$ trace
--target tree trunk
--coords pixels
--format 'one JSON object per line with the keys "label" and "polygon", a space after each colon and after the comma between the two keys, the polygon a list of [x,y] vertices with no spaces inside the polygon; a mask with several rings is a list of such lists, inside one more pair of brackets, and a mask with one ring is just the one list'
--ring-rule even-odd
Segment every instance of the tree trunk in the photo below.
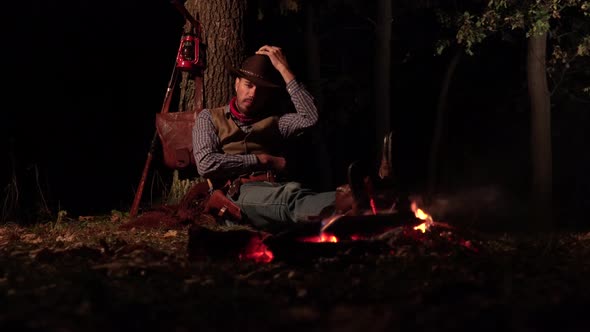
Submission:
{"label": "tree trunk", "polygon": [[[236,67],[240,64],[244,57],[245,44],[243,27],[247,6],[247,0],[210,0],[206,1],[188,0],[185,5],[188,11],[202,24],[205,47],[205,66],[203,82],[203,92],[204,98],[203,107],[208,108],[218,107],[227,103],[233,94],[233,83],[225,65],[230,64]],[[194,81],[191,75],[184,73],[181,85],[181,97],[179,110],[190,110],[195,109]],[[186,30],[190,29],[189,23],[187,22]]]}
{"label": "tree trunk", "polygon": [[531,108],[531,150],[532,172],[532,205],[533,216],[540,230],[545,230],[551,226],[552,202],[552,152],[551,131],[550,96],[547,83],[546,66],[547,33],[540,35],[531,36],[528,40],[527,69],[527,75]]}
{"label": "tree trunk", "polygon": [[[203,108],[213,108],[227,104],[234,93],[233,82],[227,70],[226,64],[236,67],[241,63],[244,58],[245,45],[244,34],[244,23],[247,7],[247,0],[210,0],[206,1],[192,0],[187,0],[185,6],[194,18],[201,23],[203,41],[205,45],[205,69],[201,74],[189,73],[183,73],[180,86],[179,111],[199,110]],[[170,193],[167,200],[168,204],[175,204],[186,194],[191,184],[203,180],[197,179],[187,184],[190,179],[180,179],[178,170],[174,170]],[[186,22],[185,31],[191,31],[190,22]]]}
{"label": "tree trunk", "polygon": [[375,108],[376,119],[375,126],[376,140],[377,144],[381,144],[383,137],[391,131],[390,117],[391,71],[391,57],[392,13],[392,0],[379,0],[377,7],[376,35],[375,74]]}
{"label": "tree trunk", "polygon": [[435,192],[438,182],[438,170],[443,134],[445,132],[447,120],[447,115],[448,93],[451,81],[464,49],[457,49],[448,66],[442,84],[438,100],[436,117],[435,128],[431,144],[428,168],[429,166],[428,181],[428,199],[431,199]]}
{"label": "tree trunk", "polygon": [[[318,37],[316,6],[318,6],[318,1],[308,0],[305,4],[305,30],[304,30],[306,54],[308,73],[308,79],[311,92],[314,97],[319,114],[323,114],[324,104],[324,98],[321,86],[321,70],[320,41]],[[326,147],[323,126],[321,121],[320,125],[312,131],[312,138],[315,150],[314,155],[317,161],[317,173],[322,175],[312,180],[319,182],[317,189],[323,191],[328,190],[332,190],[333,183],[331,167],[331,162],[327,146]]]}
{"label": "tree trunk", "polygon": [[318,3],[312,0],[308,0],[305,4],[305,34],[304,32],[305,40],[308,78],[311,92],[315,98],[317,109],[321,112],[324,106],[323,103],[324,100],[321,88],[321,69],[320,46],[320,41],[318,37],[316,7]]}

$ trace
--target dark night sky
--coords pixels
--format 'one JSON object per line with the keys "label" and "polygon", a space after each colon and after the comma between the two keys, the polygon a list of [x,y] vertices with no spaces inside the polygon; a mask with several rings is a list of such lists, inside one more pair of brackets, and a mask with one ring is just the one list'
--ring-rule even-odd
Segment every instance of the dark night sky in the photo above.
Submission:
{"label": "dark night sky", "polygon": [[[11,107],[4,107],[5,120],[2,124],[2,146],[6,156],[11,138],[14,143],[14,152],[21,181],[30,181],[31,165],[39,167],[41,183],[46,186],[49,198],[64,209],[81,213],[123,208],[133,199],[133,189],[137,184],[153,131],[154,115],[159,112],[173,64],[184,19],[168,2],[164,1],[127,1],[114,4],[85,1],[58,2],[32,1],[12,8],[12,33],[8,34],[9,66],[12,71],[10,95]],[[3,163],[3,169],[9,161],[7,157]]]}
{"label": "dark night sky", "polygon": [[[39,169],[41,183],[51,204],[76,214],[88,214],[129,208],[141,172],[154,128],[154,115],[159,112],[175,58],[184,18],[166,0],[105,3],[84,1],[48,2],[39,0],[11,6],[3,12],[11,27],[5,37],[4,60],[9,88],[4,98],[1,145],[3,153],[1,183],[4,188],[11,176],[11,160],[15,161],[20,181],[34,183],[34,165]],[[488,46],[481,47],[475,57],[463,56],[450,90],[447,143],[442,166],[446,174],[442,183],[451,191],[495,185],[520,195],[528,180],[528,124],[523,45],[493,40]],[[348,162],[361,158],[373,158],[376,148],[372,141],[372,74],[373,34],[366,18],[341,10],[321,20],[322,42],[322,71],[326,104],[322,118],[336,183],[343,180],[341,176]],[[396,150],[398,171],[409,188],[423,190],[439,89],[449,56],[434,57],[432,46],[439,32],[429,15],[416,15],[395,21],[394,28],[406,32],[394,38],[392,97],[392,127],[396,133]],[[555,149],[556,187],[568,197],[590,194],[586,168],[590,165],[587,155],[577,156],[577,151],[587,137],[588,115],[575,108],[562,109],[554,121],[555,140],[561,148]],[[256,28],[254,45],[265,40],[283,44],[299,77],[306,81],[300,23],[296,18],[270,17]],[[588,200],[578,199],[577,206],[584,206]],[[167,175],[155,160],[154,168]],[[11,141],[15,158],[9,158]],[[277,27],[265,30],[264,25]]]}

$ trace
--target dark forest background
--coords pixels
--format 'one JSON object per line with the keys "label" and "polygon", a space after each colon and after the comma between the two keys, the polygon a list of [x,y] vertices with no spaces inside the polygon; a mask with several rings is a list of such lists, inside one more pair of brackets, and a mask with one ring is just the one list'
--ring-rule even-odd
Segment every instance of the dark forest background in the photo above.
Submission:
{"label": "dark forest background", "polygon": [[[37,211],[43,198],[53,212],[62,209],[73,215],[107,213],[114,209],[125,211],[130,207],[153,135],[155,114],[159,112],[175,59],[184,19],[167,0],[104,3],[84,1],[51,2],[41,1],[4,5],[3,21],[8,23],[3,40],[5,86],[2,110],[0,150],[2,154],[0,180],[4,202],[15,179],[19,182],[20,203],[30,212]],[[498,37],[490,39],[475,48],[475,54],[462,56],[450,85],[444,147],[440,163],[439,208],[468,211],[470,216],[488,215],[517,221],[526,206],[529,188],[529,111],[525,68],[526,42]],[[330,177],[323,186],[335,186],[344,182],[346,168],[351,161],[364,160],[371,164],[378,162],[380,146],[374,135],[374,75],[375,35],[372,20],[375,9],[371,2],[350,6],[348,1],[319,8],[318,23],[321,45],[321,87],[324,99],[319,135],[325,144],[324,157],[307,161],[321,160]],[[428,162],[439,92],[452,52],[436,55],[435,45],[442,33],[433,9],[415,9],[396,16],[393,23],[392,56],[391,127],[394,132],[395,169],[400,186],[410,192],[420,193],[426,190]],[[579,224],[590,203],[590,159],[587,146],[590,125],[588,101],[554,97],[552,107],[554,156],[554,190],[562,225]],[[308,83],[303,33],[304,13],[280,13],[278,8],[267,8],[262,17],[254,10],[246,31],[247,48],[253,50],[266,43],[283,47],[296,74],[304,83]],[[155,201],[171,172],[163,167],[157,153],[144,195],[145,202]]]}

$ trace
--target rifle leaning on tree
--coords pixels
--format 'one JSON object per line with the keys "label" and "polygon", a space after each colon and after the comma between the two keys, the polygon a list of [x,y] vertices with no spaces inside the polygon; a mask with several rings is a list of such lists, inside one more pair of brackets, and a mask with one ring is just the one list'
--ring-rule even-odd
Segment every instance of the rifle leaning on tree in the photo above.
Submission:
{"label": "rifle leaning on tree", "polygon": [[[173,92],[178,79],[178,72],[183,71],[195,73],[195,109],[200,110],[203,106],[203,79],[204,61],[203,50],[201,43],[201,34],[202,30],[199,23],[188,11],[182,4],[175,0],[170,1],[191,25],[191,31],[182,35],[180,45],[177,56],[167,88],[160,115],[167,114],[169,110]],[[156,147],[158,140],[158,131],[156,130],[153,135],[138,187],[129,214],[131,218],[135,218],[137,215],[146,180]]]}

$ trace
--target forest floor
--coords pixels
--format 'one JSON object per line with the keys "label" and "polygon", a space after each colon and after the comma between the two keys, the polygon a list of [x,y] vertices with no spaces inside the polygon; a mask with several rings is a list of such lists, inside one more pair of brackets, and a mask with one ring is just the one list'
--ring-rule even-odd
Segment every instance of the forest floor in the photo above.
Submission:
{"label": "forest floor", "polygon": [[566,232],[537,236],[483,233],[475,230],[432,228],[424,234],[403,227],[376,240],[381,245],[372,247],[350,244],[337,251],[316,252],[298,260],[284,260],[277,257],[266,263],[235,257],[193,259],[188,255],[189,227],[176,229],[120,230],[120,215],[103,217],[83,217],[27,226],[0,224],[0,331],[126,331],[149,330],[184,331],[376,331],[416,330],[427,331],[539,331],[544,330],[587,331],[590,318],[587,312],[590,301],[590,232]]}

